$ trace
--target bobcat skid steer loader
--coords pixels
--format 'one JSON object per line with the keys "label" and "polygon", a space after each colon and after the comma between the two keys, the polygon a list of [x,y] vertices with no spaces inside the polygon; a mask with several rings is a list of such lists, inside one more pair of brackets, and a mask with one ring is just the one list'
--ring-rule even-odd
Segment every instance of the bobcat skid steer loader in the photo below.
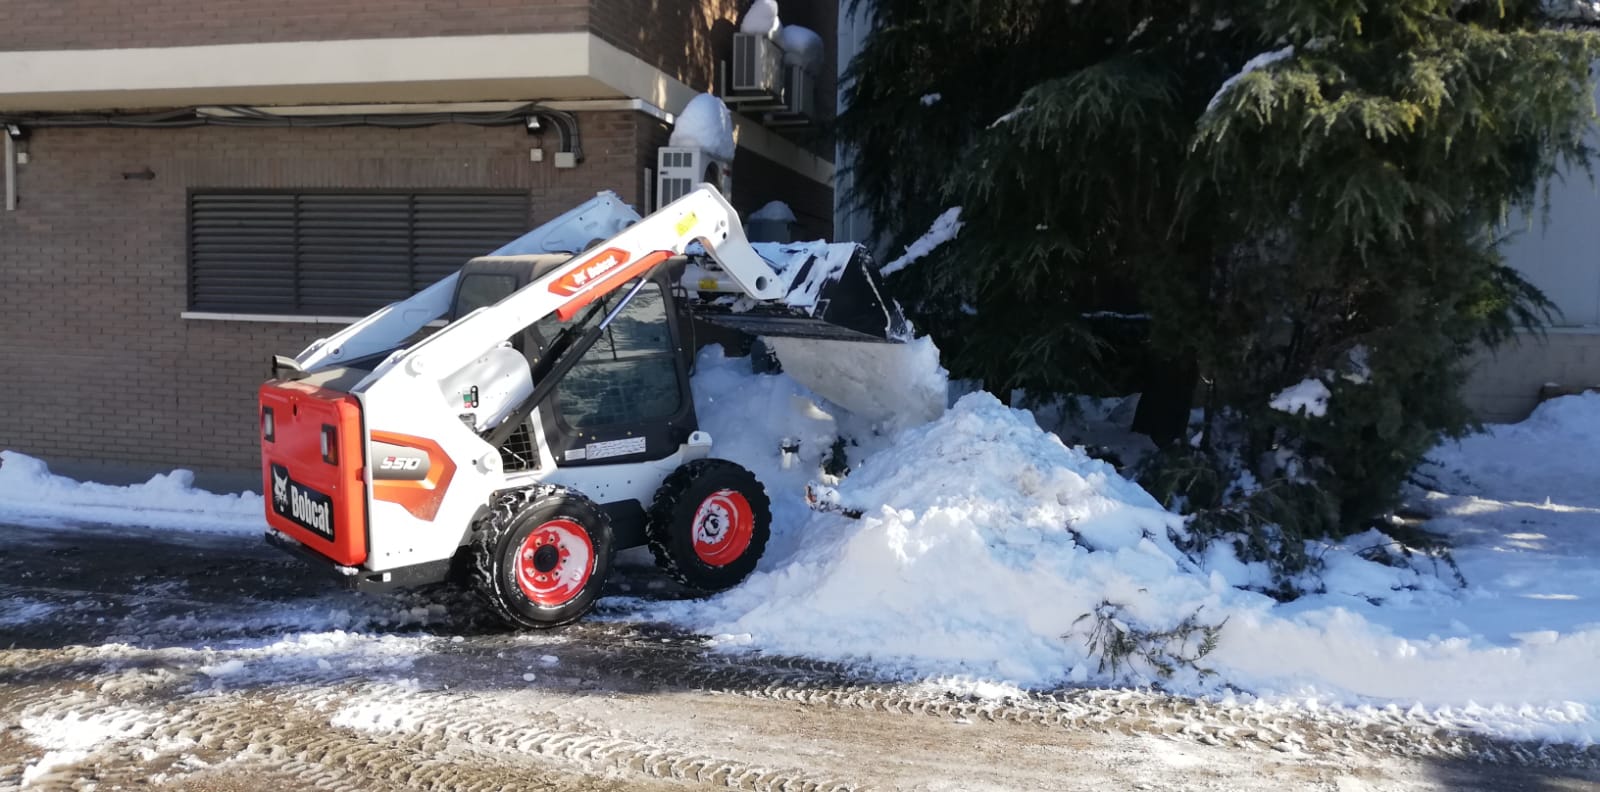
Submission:
{"label": "bobcat skid steer loader", "polygon": [[660,566],[681,582],[705,592],[729,588],[751,573],[770,536],[769,498],[752,472],[713,456],[713,438],[698,428],[689,377],[694,351],[691,316],[756,334],[800,337],[850,350],[900,339],[903,321],[893,304],[880,299],[866,253],[856,245],[816,244],[774,264],[748,244],[735,211],[713,187],[705,185],[643,219],[606,192],[438,283],[313,344],[295,358],[277,357],[272,378],[258,390],[268,541],[327,567],[354,589],[376,589],[466,579],[501,619],[516,627],[550,627],[576,620],[592,606],[604,585],[615,550],[649,544]]}

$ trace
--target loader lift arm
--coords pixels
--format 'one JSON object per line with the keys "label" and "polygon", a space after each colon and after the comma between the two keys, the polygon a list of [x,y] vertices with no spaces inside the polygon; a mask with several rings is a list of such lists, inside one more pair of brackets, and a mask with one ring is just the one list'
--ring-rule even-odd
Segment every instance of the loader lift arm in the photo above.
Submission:
{"label": "loader lift arm", "polygon": [[443,377],[551,313],[564,322],[570,322],[582,309],[675,256],[684,254],[697,241],[708,256],[749,298],[758,301],[778,301],[787,294],[787,284],[747,241],[735,209],[711,185],[704,185],[553,270],[495,304],[474,311],[373,370],[367,381],[376,381],[398,365],[412,377]]}

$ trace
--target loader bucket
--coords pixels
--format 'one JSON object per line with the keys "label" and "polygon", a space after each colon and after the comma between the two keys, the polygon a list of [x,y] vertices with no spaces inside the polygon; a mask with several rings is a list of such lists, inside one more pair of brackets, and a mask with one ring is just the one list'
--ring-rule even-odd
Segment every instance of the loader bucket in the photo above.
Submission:
{"label": "loader bucket", "polygon": [[790,284],[786,298],[778,301],[758,301],[724,292],[718,278],[695,267],[686,272],[683,285],[691,291],[690,310],[698,319],[758,336],[863,342],[902,343],[911,337],[906,322],[897,305],[882,296],[868,252],[854,243],[809,243],[793,244],[759,243],[753,246]]}
{"label": "loader bucket", "polygon": [[945,409],[946,381],[937,350],[929,339],[912,340],[911,329],[895,303],[882,295],[869,254],[860,245],[813,242],[796,244],[755,244],[755,248],[789,285],[785,299],[765,302],[737,296],[730,285],[694,264],[686,268],[683,284],[690,296],[690,312],[704,321],[765,338],[786,373],[822,397],[858,415],[897,426],[912,426],[936,418]]}

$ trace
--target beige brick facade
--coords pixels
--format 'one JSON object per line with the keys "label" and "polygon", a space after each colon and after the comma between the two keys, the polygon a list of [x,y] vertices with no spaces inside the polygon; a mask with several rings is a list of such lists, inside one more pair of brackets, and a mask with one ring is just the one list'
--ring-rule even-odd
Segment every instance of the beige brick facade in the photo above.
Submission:
{"label": "beige brick facade", "polygon": [[1483,353],[1473,363],[1473,372],[1462,393],[1467,403],[1482,420],[1490,422],[1514,422],[1523,420],[1539,403],[1541,390],[1547,383],[1572,389],[1600,386],[1600,331],[1590,330],[1576,331],[1554,328],[1541,337],[1532,333],[1523,333],[1497,351]]}

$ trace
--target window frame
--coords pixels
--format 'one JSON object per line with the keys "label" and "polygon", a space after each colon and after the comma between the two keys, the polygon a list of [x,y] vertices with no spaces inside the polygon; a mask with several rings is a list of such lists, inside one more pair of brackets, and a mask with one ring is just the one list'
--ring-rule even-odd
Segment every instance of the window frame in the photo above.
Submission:
{"label": "window frame", "polygon": [[[672,311],[675,307],[668,295],[669,289],[656,278],[645,281],[638,296],[642,297],[647,290],[654,290],[661,317],[666,343],[662,349],[618,357],[615,351],[613,329],[608,327],[601,338],[575,363],[552,392],[546,403],[551,406],[554,420],[563,433],[570,435],[588,435],[667,422],[683,414],[685,401],[689,400],[686,373],[683,369]],[[569,417],[564,400],[566,383],[579,368],[587,366],[595,367],[653,360],[667,360],[673,369],[676,403],[671,411],[658,415],[613,422],[577,425]],[[619,299],[639,282],[633,279],[602,299]],[[586,360],[601,348],[602,343],[611,346],[611,360]],[[616,307],[609,304],[601,312],[608,312]],[[542,340],[545,333],[535,331]]]}

